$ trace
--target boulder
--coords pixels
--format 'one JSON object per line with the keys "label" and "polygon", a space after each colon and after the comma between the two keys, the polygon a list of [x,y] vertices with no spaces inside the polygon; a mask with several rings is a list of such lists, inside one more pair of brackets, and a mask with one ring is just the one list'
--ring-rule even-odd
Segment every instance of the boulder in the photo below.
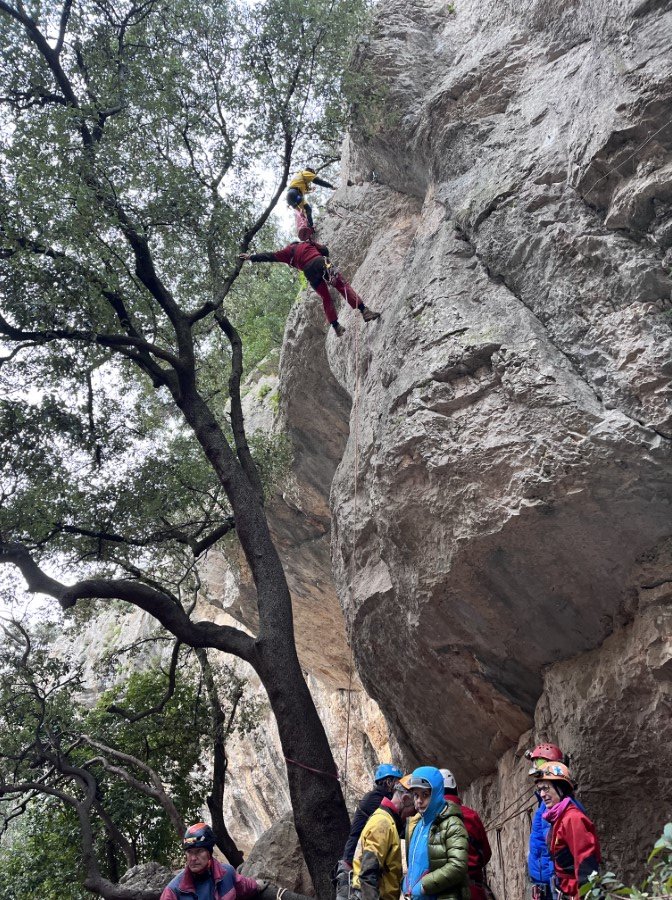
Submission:
{"label": "boulder", "polygon": [[292,892],[313,897],[315,893],[301,850],[291,814],[286,814],[262,834],[250,852],[241,870],[241,874],[269,881]]}

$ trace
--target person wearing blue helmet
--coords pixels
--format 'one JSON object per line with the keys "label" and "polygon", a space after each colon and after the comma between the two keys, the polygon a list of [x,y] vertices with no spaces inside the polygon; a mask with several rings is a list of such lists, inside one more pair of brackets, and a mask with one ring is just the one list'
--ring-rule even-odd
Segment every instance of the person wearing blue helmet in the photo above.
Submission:
{"label": "person wearing blue helmet", "polygon": [[445,801],[443,776],[438,768],[423,765],[412,772],[407,784],[414,795],[417,815],[407,823],[406,834],[407,872],[404,881],[403,890],[405,897],[418,900],[422,897],[432,897],[438,900],[469,900],[470,895],[468,879],[468,837],[461,810],[455,803]]}
{"label": "person wearing blue helmet", "polygon": [[374,789],[366,793],[359,802],[352,821],[351,830],[345,846],[343,858],[337,863],[335,883],[341,888],[349,882],[355,850],[362,831],[369,818],[380,806],[384,799],[392,799],[395,784],[403,777],[403,772],[393,765],[387,763],[378,765],[374,773]]}

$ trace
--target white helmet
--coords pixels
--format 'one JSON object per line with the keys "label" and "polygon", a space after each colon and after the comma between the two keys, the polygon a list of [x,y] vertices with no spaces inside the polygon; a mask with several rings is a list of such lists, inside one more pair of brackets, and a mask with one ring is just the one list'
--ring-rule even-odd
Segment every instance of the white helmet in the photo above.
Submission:
{"label": "white helmet", "polygon": [[443,778],[444,786],[444,790],[450,790],[457,791],[457,786],[456,781],[453,775],[449,770],[444,768],[439,770]]}

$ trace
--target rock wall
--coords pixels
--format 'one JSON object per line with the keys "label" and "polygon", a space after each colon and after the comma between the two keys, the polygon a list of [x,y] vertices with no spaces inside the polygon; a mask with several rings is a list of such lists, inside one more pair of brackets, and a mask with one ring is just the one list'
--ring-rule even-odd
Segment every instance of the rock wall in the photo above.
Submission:
{"label": "rock wall", "polygon": [[[308,291],[287,324],[278,383],[272,366],[253,375],[245,403],[248,428],[287,434],[292,450],[291,469],[267,507],[292,590],[299,654],[342,768],[348,736],[350,799],[366,788],[375,761],[390,758],[386,722],[396,761],[448,765],[491,829],[494,885],[500,900],[523,897],[524,861],[532,799],[522,752],[537,739],[554,739],[571,754],[585,803],[598,824],[608,865],[623,875],[634,874],[665,821],[672,784],[672,626],[672,453],[670,264],[672,260],[672,3],[649,0],[392,0],[380,5],[369,37],[359,48],[354,65],[373,74],[375,100],[363,104],[347,143],[343,181],[319,227],[333,257],[382,320],[369,326],[345,309],[346,337],[326,336],[321,307]],[[260,740],[232,746],[227,812],[232,831],[246,848],[289,808],[283,762],[273,724],[269,721]],[[255,628],[253,591],[245,567],[230,549],[209,555],[202,615]]]}
{"label": "rock wall", "polygon": [[[343,433],[338,416],[349,412],[348,438],[331,486],[332,566],[360,679],[382,710],[406,763],[448,764],[490,820],[528,787],[519,755],[533,737],[559,739],[575,761],[584,796],[602,831],[607,863],[625,874],[636,869],[669,814],[660,800],[670,794],[670,537],[672,533],[671,309],[672,3],[587,0],[511,2],[394,0],[380,7],[369,39],[359,47],[356,64],[379,80],[381,100],[364,104],[348,142],[342,186],[319,232],[347,277],[383,319],[371,326],[344,310],[345,338],[326,337],[329,369],[322,369],[323,324],[317,304],[303,304],[292,313],[283,354],[279,397],[291,436],[298,395],[314,415],[301,414],[297,446],[322,460],[327,437]],[[501,827],[502,858],[508,862],[507,885],[498,871],[496,888],[512,897],[521,895],[525,816]],[[631,789],[646,814],[632,815]],[[315,396],[296,381],[308,373]]]}

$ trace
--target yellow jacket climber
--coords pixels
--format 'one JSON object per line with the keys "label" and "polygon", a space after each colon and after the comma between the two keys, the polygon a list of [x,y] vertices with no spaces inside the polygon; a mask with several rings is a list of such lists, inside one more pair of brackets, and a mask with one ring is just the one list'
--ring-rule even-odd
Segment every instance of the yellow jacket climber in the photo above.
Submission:
{"label": "yellow jacket climber", "polygon": [[383,799],[380,807],[370,816],[363,829],[354,855],[352,888],[361,895],[362,900],[399,900],[402,875],[402,859],[400,833],[406,818],[414,813],[413,799],[402,780],[395,785],[392,799]]}
{"label": "yellow jacket climber", "polygon": [[290,182],[286,195],[286,201],[290,207],[303,213],[305,217],[306,224],[312,229],[314,226],[312,216],[312,209],[305,199],[305,195],[313,190],[313,184],[329,188],[333,190],[335,187],[327,181],[318,177],[315,171],[311,167],[307,167],[296,174],[295,174]]}

